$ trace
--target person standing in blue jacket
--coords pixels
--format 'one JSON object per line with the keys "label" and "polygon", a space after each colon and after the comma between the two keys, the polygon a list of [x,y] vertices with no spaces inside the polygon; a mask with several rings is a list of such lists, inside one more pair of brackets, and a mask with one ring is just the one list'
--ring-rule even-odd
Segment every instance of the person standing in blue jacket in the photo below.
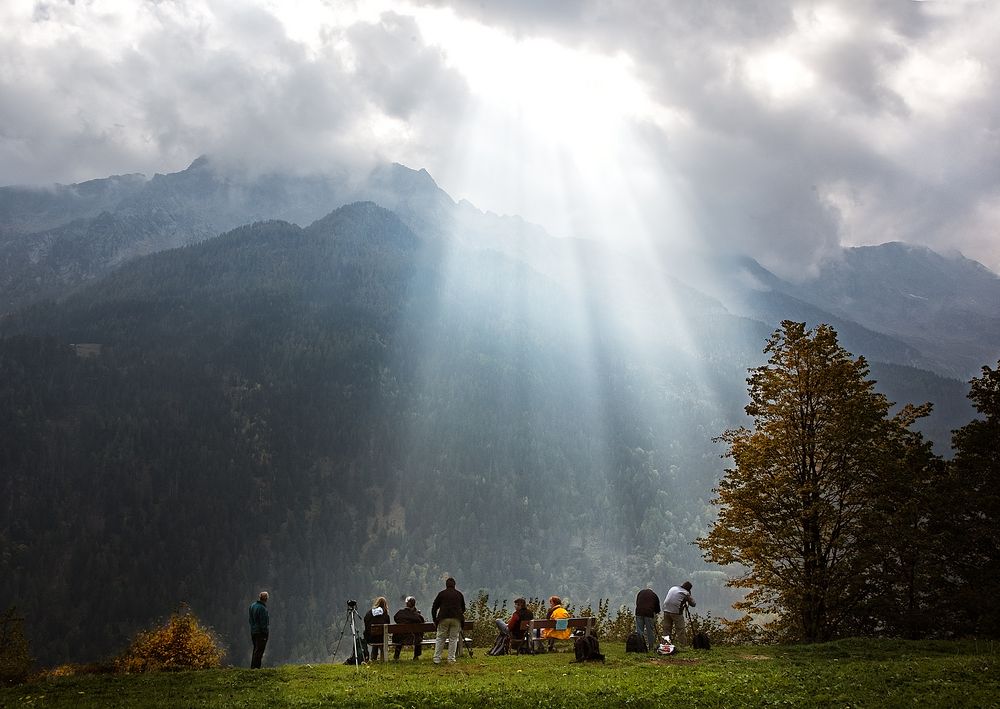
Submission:
{"label": "person standing in blue jacket", "polygon": [[252,604],[249,609],[249,619],[251,636],[253,644],[253,651],[251,668],[261,668],[262,658],[269,637],[269,615],[266,606],[269,595],[267,591],[262,591],[259,595],[259,599]]}

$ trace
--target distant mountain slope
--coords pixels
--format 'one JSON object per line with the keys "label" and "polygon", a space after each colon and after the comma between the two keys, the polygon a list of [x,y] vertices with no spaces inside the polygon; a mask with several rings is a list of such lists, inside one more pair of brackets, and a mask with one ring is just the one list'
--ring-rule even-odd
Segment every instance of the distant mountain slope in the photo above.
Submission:
{"label": "distant mountain slope", "polygon": [[[146,179],[135,174],[48,189],[0,188],[0,314],[45,298],[60,298],[82,285],[100,278],[134,257],[201,241],[238,226],[260,220],[278,219],[305,226],[343,204],[368,200],[394,211],[409,227],[425,238],[457,241],[467,248],[493,250],[520,261],[570,287],[580,270],[605,276],[585,262],[622,263],[650,283],[665,277],[661,268],[633,261],[603,245],[551,238],[540,228],[513,217],[485,214],[467,203],[456,204],[424,170],[414,171],[399,165],[380,165],[362,180],[334,170],[328,175],[251,175],[223,170],[203,156],[182,171]],[[978,263],[900,244],[848,249],[823,264],[818,274],[798,284],[782,280],[751,260],[712,256],[704,266],[712,274],[705,284],[686,271],[674,274],[677,280],[719,298],[730,311],[776,326],[785,317],[834,324],[849,347],[878,360],[923,368],[964,380],[1000,355],[1000,279]]]}
{"label": "distant mountain slope", "polygon": [[63,225],[75,220],[95,217],[102,212],[113,209],[124,200],[141,190],[146,181],[145,176],[132,174],[92,180],[74,185],[56,185],[44,187],[14,186],[0,187],[0,244],[6,243],[9,237],[47,230]]}
{"label": "distant mountain slope", "polygon": [[931,361],[935,370],[965,379],[977,373],[983,364],[995,362],[1000,356],[1000,277],[980,264],[957,255],[943,256],[925,248],[894,242],[875,246],[844,249],[840,256],[823,262],[817,275],[790,289],[798,297],[836,314],[909,343]]}
{"label": "distant mountain slope", "polygon": [[901,244],[843,250],[844,258],[827,260],[816,275],[798,283],[783,280],[748,258],[719,259],[708,265],[702,287],[717,296],[731,311],[775,325],[783,318],[834,325],[847,348],[866,355],[869,359],[930,370],[944,376],[967,381],[984,364],[995,362],[1000,356],[1000,278],[980,264],[959,257],[945,258],[927,249],[911,247]]}
{"label": "distant mountain slope", "polygon": [[0,204],[0,313],[46,298],[60,298],[80,286],[103,276],[119,265],[135,257],[201,241],[238,226],[260,220],[277,219],[306,225],[344,204],[364,199],[375,199],[421,227],[454,204],[424,171],[418,173],[396,165],[384,165],[373,171],[365,182],[353,182],[345,175],[298,176],[286,175],[251,175],[221,172],[206,158],[199,158],[182,172],[154,176],[150,181],[140,176],[119,177],[51,189],[2,188]]}

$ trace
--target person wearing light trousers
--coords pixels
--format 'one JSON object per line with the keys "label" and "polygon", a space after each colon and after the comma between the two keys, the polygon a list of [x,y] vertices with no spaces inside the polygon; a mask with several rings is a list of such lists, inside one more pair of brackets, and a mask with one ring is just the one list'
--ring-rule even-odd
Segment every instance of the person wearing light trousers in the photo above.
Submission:
{"label": "person wearing light trousers", "polygon": [[671,639],[666,642],[673,644],[679,644],[684,628],[683,610],[685,605],[692,607],[696,605],[695,601],[691,592],[693,586],[690,581],[686,581],[679,586],[674,586],[669,589],[663,605],[663,634]]}
{"label": "person wearing light trousers", "polygon": [[445,643],[449,641],[448,660],[449,664],[455,662],[459,642],[461,638],[464,615],[466,609],[464,595],[456,589],[456,582],[454,578],[447,578],[446,583],[446,588],[438,593],[433,603],[431,611],[432,619],[437,628],[435,644],[434,663],[440,664]]}

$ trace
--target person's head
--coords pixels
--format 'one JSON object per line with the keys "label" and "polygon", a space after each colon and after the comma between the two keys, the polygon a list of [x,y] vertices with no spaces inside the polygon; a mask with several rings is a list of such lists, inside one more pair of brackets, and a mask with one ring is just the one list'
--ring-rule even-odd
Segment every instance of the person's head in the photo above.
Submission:
{"label": "person's head", "polygon": [[373,607],[377,607],[382,609],[386,612],[388,609],[387,600],[383,597],[380,596],[375,599],[373,603]]}
{"label": "person's head", "polygon": [[693,587],[691,582],[690,581],[686,581],[680,586],[683,588],[688,591],[691,591]]}
{"label": "person's head", "polygon": [[449,588],[455,588],[456,584],[456,582],[454,578],[449,577],[446,581],[446,587]]}
{"label": "person's head", "polygon": [[523,609],[526,605],[526,601],[523,597],[519,597],[514,600],[514,604],[515,608],[519,609]]}
{"label": "person's head", "polygon": [[269,595],[267,591],[261,591],[259,594],[259,601],[263,603],[265,603],[268,601]]}
{"label": "person's head", "polygon": [[549,603],[551,607],[554,607],[562,605],[562,601],[560,597],[554,595],[549,598]]}
{"label": "person's head", "polygon": [[416,599],[412,596],[406,596],[405,603],[406,607],[411,608],[415,608],[416,604]]}

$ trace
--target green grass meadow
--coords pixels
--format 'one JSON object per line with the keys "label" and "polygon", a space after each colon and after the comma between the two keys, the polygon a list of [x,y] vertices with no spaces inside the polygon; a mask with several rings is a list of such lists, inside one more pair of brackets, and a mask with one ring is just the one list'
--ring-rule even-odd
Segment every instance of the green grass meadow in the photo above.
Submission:
{"label": "green grass meadow", "polygon": [[291,665],[257,671],[239,668],[132,675],[82,675],[38,680],[0,690],[0,707],[428,707],[817,707],[1000,707],[1000,673],[996,646],[989,642],[923,642],[848,640],[819,645],[714,648],[709,651],[685,650],[669,659],[626,654],[620,644],[602,643],[607,662],[576,664],[570,651],[530,656],[487,657],[483,647],[452,665],[433,666],[428,652],[417,663],[409,659],[357,668],[341,665]]}

